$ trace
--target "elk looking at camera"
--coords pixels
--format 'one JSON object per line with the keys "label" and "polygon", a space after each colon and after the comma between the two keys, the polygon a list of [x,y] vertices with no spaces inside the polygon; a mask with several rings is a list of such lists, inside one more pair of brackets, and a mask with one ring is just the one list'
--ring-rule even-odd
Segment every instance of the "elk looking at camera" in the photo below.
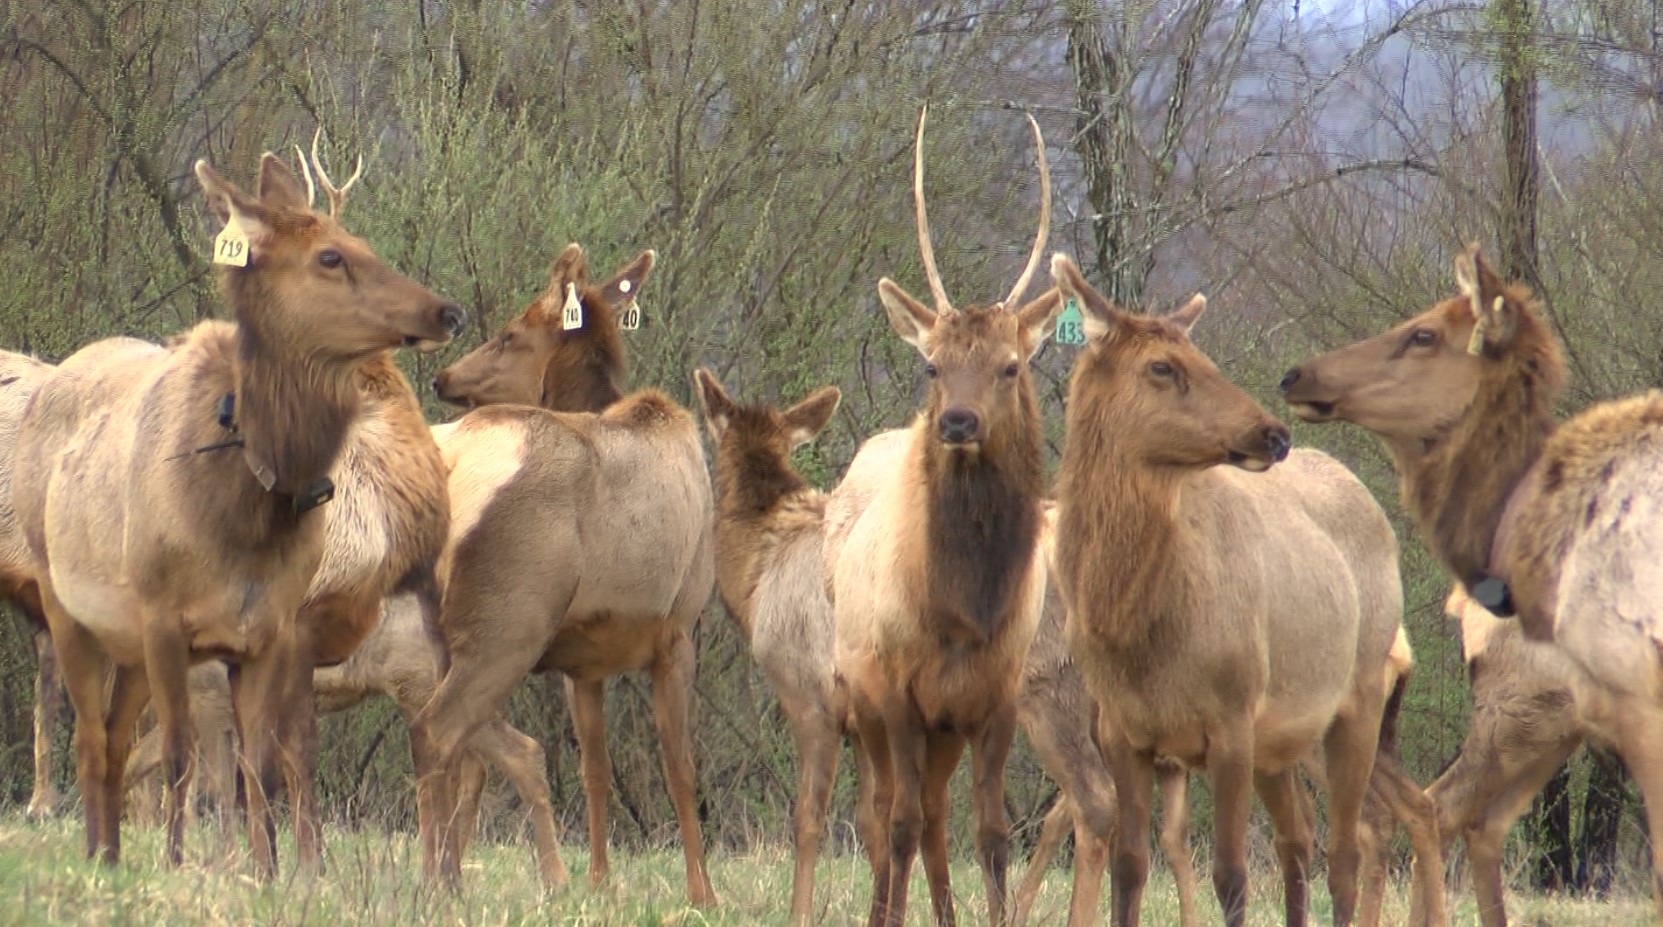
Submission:
{"label": "elk looking at camera", "polygon": [[[914,193],[919,242],[934,309],[919,302],[886,277],[877,289],[894,330],[921,353],[930,382],[927,404],[905,436],[905,457],[871,492],[834,491],[827,509],[828,536],[844,521],[841,544],[827,546],[827,570],[834,604],[836,672],[849,691],[857,728],[871,759],[885,848],[876,854],[871,925],[899,925],[904,915],[910,866],[921,848],[937,922],[954,921],[947,867],[948,780],[968,743],[973,755],[977,861],[982,869],[992,923],[1005,921],[1008,826],[1004,810],[1004,769],[1016,726],[1015,700],[1046,587],[1040,545],[1044,478],[1039,413],[1028,362],[1051,331],[1062,304],[1054,291],[1020,305],[1041,259],[1049,223],[1050,186],[1042,136],[1030,117],[1038,152],[1041,184],[1039,231],[1029,260],[1007,298],[961,311],[951,306],[934,263],[923,197],[922,113],[915,157]],[[857,485],[865,447],[851,465],[845,484]]]}
{"label": "elk looking at camera", "polygon": [[[1288,372],[1281,383],[1285,398],[1298,416],[1312,422],[1350,421],[1380,436],[1400,472],[1403,500],[1433,552],[1475,600],[1503,618],[1516,613],[1525,637],[1555,643],[1567,659],[1569,688],[1577,715],[1588,731],[1616,747],[1642,790],[1653,844],[1663,839],[1663,568],[1663,392],[1654,392],[1594,406],[1559,426],[1552,411],[1566,375],[1560,347],[1527,286],[1502,282],[1472,245],[1454,261],[1458,293],[1382,334],[1320,356]],[[1505,923],[1498,874],[1475,854],[1485,925]],[[1663,912],[1663,855],[1654,858],[1654,889]],[[1545,763],[1556,748],[1548,744],[1539,756]]]}
{"label": "elk looking at camera", "polygon": [[[276,870],[275,820],[267,797],[276,792],[280,749],[312,713],[307,702],[313,659],[320,646],[354,646],[351,629],[317,627],[296,618],[323,555],[328,477],[362,405],[354,376],[368,358],[400,344],[447,341],[465,321],[460,309],[392,270],[332,218],[313,211],[293,174],[274,155],[262,157],[258,193],[248,197],[199,160],[194,173],[244,263],[220,269],[235,323],[205,323],[162,347],[128,338],[100,341],[70,356],[33,396],[19,435],[13,499],[36,566],[42,602],[76,717],[77,772],[86,813],[88,854],[118,860],[122,779],[137,716],[154,692],[168,774],[168,859],[181,859],[184,787],[190,771],[186,672],[191,662],[218,657],[232,664],[248,784],[248,814],[256,868],[267,877]],[[106,700],[106,676],[113,663],[115,684]]]}
{"label": "elk looking at camera", "polygon": [[1383,512],[1363,485],[1339,463],[1313,450],[1290,454],[1289,431],[1226,379],[1186,334],[1206,304],[1200,296],[1166,319],[1134,316],[1115,308],[1094,290],[1069,258],[1058,254],[1051,264],[1056,284],[1083,309],[1088,344],[1076,360],[1069,387],[1067,440],[1058,481],[1057,580],[1070,611],[1070,639],[1102,712],[1102,741],[1115,781],[1121,817],[1111,868],[1115,925],[1136,925],[1147,871],[1152,781],[1157,757],[1173,758],[1210,776],[1216,805],[1214,885],[1228,925],[1244,923],[1247,899],[1247,836],[1251,794],[1256,790],[1273,819],[1289,924],[1304,924],[1312,836],[1296,765],[1320,743],[1329,791],[1329,883],[1336,925],[1351,923],[1358,895],[1359,818],[1375,760],[1387,694],[1383,688],[1389,655],[1400,628],[1401,599],[1395,538]]}
{"label": "elk looking at camera", "polygon": [[[452,532],[439,571],[446,585],[440,627],[450,658],[438,688],[412,724],[412,746],[427,772],[417,787],[441,826],[424,848],[428,872],[459,880],[462,843],[473,824],[462,796],[458,752],[481,726],[499,714],[512,688],[532,670],[564,673],[580,749],[588,813],[592,883],[608,875],[606,818],[611,769],[605,742],[603,703],[606,679],[623,672],[647,668],[668,785],[682,837],[689,899],[696,905],[714,905],[694,798],[695,782],[689,714],[693,668],[691,632],[714,587],[711,489],[699,434],[691,415],[657,389],[632,392],[593,412],[554,412],[528,405],[572,401],[547,385],[561,339],[590,346],[571,357],[596,357],[612,345],[610,356],[584,369],[590,388],[572,390],[589,397],[606,394],[597,377],[621,362],[612,310],[631,300],[655,259],[649,251],[600,286],[590,285],[582,249],[572,244],[555,261],[548,291],[519,319],[440,375],[439,389],[449,401],[480,407],[434,432],[451,473]],[[591,334],[542,330],[562,323],[560,299],[576,296]],[[546,816],[547,782],[533,817]]]}

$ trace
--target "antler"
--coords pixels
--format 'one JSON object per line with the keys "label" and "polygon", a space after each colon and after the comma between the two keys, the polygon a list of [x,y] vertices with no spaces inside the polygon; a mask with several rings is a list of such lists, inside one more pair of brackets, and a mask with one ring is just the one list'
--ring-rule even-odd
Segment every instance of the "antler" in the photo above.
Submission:
{"label": "antler", "polygon": [[294,148],[306,185],[306,202],[309,209],[315,199],[316,192],[314,182],[306,156],[297,144]]}
{"label": "antler", "polygon": [[948,299],[934,259],[925,203],[923,141],[927,109],[927,103],[920,113],[915,146],[915,167],[914,190],[917,229],[925,273],[934,299],[937,313],[946,314],[954,311]]}
{"label": "antler", "polygon": [[1032,115],[1027,114],[1036,145],[1041,186],[1041,203],[1038,233],[1026,266],[1003,305],[1012,310],[1018,308],[1017,301],[1027,290],[1040,264],[1048,236],[1051,201],[1051,188],[1045,144],[1040,128]]}
{"label": "antler", "polygon": [[[311,163],[330,203],[330,218],[338,219],[348,191],[361,176],[363,165],[361,153],[357,156],[355,170],[343,185],[336,188],[324,168],[318,153],[318,146],[322,131],[321,125],[315,132],[311,147]],[[307,179],[309,190],[311,186],[311,179],[309,174]]]}

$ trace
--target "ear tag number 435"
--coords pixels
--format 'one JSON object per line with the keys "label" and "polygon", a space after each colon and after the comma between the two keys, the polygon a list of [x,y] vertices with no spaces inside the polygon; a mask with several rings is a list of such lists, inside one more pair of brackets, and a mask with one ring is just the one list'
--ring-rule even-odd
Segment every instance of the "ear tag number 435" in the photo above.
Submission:
{"label": "ear tag number 435", "polygon": [[1076,300],[1071,297],[1066,301],[1065,306],[1056,323],[1055,341],[1060,344],[1075,346],[1085,345],[1086,339],[1084,333],[1082,312]]}

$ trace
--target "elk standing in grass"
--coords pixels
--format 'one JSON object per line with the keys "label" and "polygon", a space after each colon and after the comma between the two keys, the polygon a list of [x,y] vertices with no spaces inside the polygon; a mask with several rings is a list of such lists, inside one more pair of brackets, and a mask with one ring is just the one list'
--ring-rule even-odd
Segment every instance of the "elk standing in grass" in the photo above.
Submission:
{"label": "elk standing in grass", "polygon": [[[717,503],[715,534],[718,589],[729,611],[736,618],[785,713],[796,742],[800,771],[794,816],[794,866],[791,914],[793,925],[811,924],[815,865],[833,787],[842,735],[851,733],[844,696],[837,689],[832,668],[833,613],[824,586],[823,543],[826,495],[809,487],[790,465],[790,453],[822,431],[841,398],[836,387],[822,388],[783,412],[766,405],[737,405],[708,370],[695,370],[696,394],[714,442]],[[869,816],[870,775],[863,780],[859,817]],[[863,751],[856,740],[856,757],[864,766]]]}
{"label": "elk standing in grass", "polygon": [[[322,556],[329,474],[362,404],[353,378],[366,359],[399,344],[448,341],[464,322],[462,310],[393,271],[333,219],[312,211],[295,177],[269,153],[262,158],[257,196],[246,196],[200,160],[194,169],[212,209],[227,226],[220,242],[244,262],[220,270],[236,322],[203,323],[165,348],[131,339],[101,341],[74,354],[35,392],[19,435],[14,493],[18,516],[33,555],[44,609],[76,715],[77,772],[86,813],[88,853],[118,860],[122,779],[137,716],[154,692],[167,766],[168,859],[181,859],[184,785],[189,775],[186,677],[189,663],[215,657],[231,662],[241,727],[251,838],[257,869],[267,877],[276,871],[275,821],[267,798],[276,788],[282,742],[293,742],[307,705],[313,655],[326,647],[349,649],[369,628],[311,626],[296,617]],[[106,676],[113,663],[115,684],[106,700]]]}
{"label": "elk standing in grass", "polygon": [[[1044,477],[1039,413],[1028,362],[1051,330],[1062,304],[1054,291],[1020,305],[1042,255],[1049,220],[1050,188],[1042,137],[1030,117],[1038,150],[1041,184],[1040,228],[1029,261],[1005,300],[960,311],[951,306],[934,263],[924,203],[921,114],[915,159],[914,196],[921,253],[935,308],[920,303],[886,277],[877,288],[894,330],[922,354],[931,383],[927,406],[904,436],[905,456],[870,492],[834,492],[828,507],[828,537],[838,522],[848,522],[841,544],[827,547],[827,567],[836,617],[835,666],[849,693],[860,737],[871,752],[877,806],[888,826],[870,828],[886,845],[876,856],[871,922],[875,927],[903,922],[911,863],[921,847],[937,922],[954,922],[947,867],[948,781],[968,742],[972,752],[977,861],[982,869],[992,923],[1005,922],[1008,828],[1004,808],[1004,768],[1016,727],[1015,700],[1047,582],[1040,547]],[[844,483],[858,486],[864,447]]]}
{"label": "elk standing in grass", "polygon": [[[653,704],[667,780],[682,837],[689,898],[698,906],[714,905],[694,798],[695,781],[689,713],[693,672],[692,630],[714,587],[711,489],[697,427],[688,413],[656,389],[616,396],[623,363],[610,307],[626,304],[653,263],[650,251],[598,288],[589,285],[583,252],[574,244],[556,260],[548,299],[439,376],[440,396],[469,406],[515,402],[478,409],[434,431],[451,472],[452,531],[440,572],[447,584],[440,622],[450,661],[438,688],[411,728],[413,748],[430,771],[417,786],[439,816],[438,842],[424,847],[429,870],[458,880],[466,808],[458,806],[457,752],[476,729],[499,712],[513,687],[531,671],[559,671],[567,677],[588,805],[592,883],[607,875],[606,810],[611,775],[603,719],[604,682],[613,675],[643,668],[651,671]],[[551,356],[566,356],[585,371],[608,374],[608,383],[581,397],[551,386]],[[557,330],[561,297],[576,301],[595,335],[567,344]],[[528,405],[594,401],[609,395],[612,400],[599,412],[554,412]]]}
{"label": "elk standing in grass", "polygon": [[[1436,556],[1482,605],[1503,616],[1516,612],[1525,637],[1556,641],[1566,658],[1576,712],[1588,730],[1617,747],[1642,790],[1654,845],[1663,838],[1663,660],[1663,438],[1663,393],[1654,392],[1593,407],[1559,426],[1552,410],[1565,378],[1559,345],[1526,286],[1501,282],[1474,245],[1454,260],[1459,294],[1380,335],[1315,358],[1285,375],[1281,387],[1290,406],[1306,421],[1351,421],[1381,436],[1402,477],[1402,498]],[[1474,854],[1485,924],[1505,922],[1496,867]],[[1556,745],[1544,744],[1541,753],[1517,760],[1557,764]],[[1663,907],[1663,855],[1654,859],[1654,886]],[[1496,824],[1512,810],[1497,809]]]}
{"label": "elk standing in grass", "polygon": [[1336,924],[1350,923],[1358,896],[1358,821],[1374,763],[1387,694],[1381,690],[1390,650],[1400,627],[1401,600],[1395,539],[1384,514],[1357,478],[1327,456],[1306,450],[1289,456],[1289,431],[1226,379],[1186,336],[1205,304],[1199,297],[1168,318],[1135,317],[1113,307],[1089,285],[1071,259],[1058,254],[1051,267],[1060,290],[1081,302],[1089,344],[1077,357],[1069,389],[1067,442],[1059,476],[1058,582],[1070,611],[1071,640],[1103,713],[1102,740],[1116,784],[1121,816],[1111,868],[1115,924],[1136,925],[1147,871],[1150,800],[1156,757],[1171,757],[1210,775],[1216,805],[1214,883],[1227,924],[1243,924],[1247,899],[1247,836],[1251,794],[1256,789],[1273,818],[1289,924],[1304,924],[1312,836],[1296,765],[1320,742],[1329,786],[1329,883]]}

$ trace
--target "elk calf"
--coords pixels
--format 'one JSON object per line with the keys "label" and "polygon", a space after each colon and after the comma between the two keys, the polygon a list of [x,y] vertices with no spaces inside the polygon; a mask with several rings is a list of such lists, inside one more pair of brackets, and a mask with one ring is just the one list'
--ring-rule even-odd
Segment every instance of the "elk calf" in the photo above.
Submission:
{"label": "elk calf", "polygon": [[[236,322],[203,323],[165,348],[125,338],[98,342],[67,358],[31,399],[18,439],[14,499],[35,565],[43,606],[76,714],[77,771],[86,813],[88,854],[118,860],[122,779],[137,716],[154,691],[168,769],[168,858],[180,860],[189,739],[186,675],[189,664],[214,655],[232,663],[248,777],[249,820],[256,867],[266,877],[276,870],[275,822],[267,798],[276,791],[280,749],[311,714],[305,699],[314,653],[329,631],[295,619],[324,552],[324,519],[317,509],[333,491],[327,477],[361,406],[353,375],[368,356],[405,343],[446,342],[465,321],[460,309],[390,269],[332,218],[313,212],[293,174],[273,155],[262,157],[258,193],[248,197],[199,160],[194,171],[214,212],[224,223],[221,280]],[[114,664],[114,691],[105,698],[106,673]]]}
{"label": "elk calf", "polygon": [[1205,304],[1199,297],[1168,319],[1137,317],[1113,307],[1091,287],[1071,260],[1060,254],[1051,263],[1057,286],[1083,308],[1088,345],[1077,357],[1069,387],[1067,443],[1059,476],[1058,581],[1070,614],[1070,638],[1102,712],[1101,737],[1120,799],[1120,829],[1111,864],[1115,924],[1136,925],[1148,866],[1150,795],[1157,756],[1207,770],[1216,801],[1214,885],[1228,924],[1244,923],[1247,898],[1247,831],[1251,794],[1256,790],[1273,817],[1289,924],[1304,923],[1312,836],[1296,765],[1320,742],[1330,795],[1329,884],[1336,924],[1350,924],[1358,899],[1359,816],[1372,772],[1386,699],[1381,683],[1400,623],[1401,599],[1395,539],[1383,512],[1355,476],[1324,454],[1290,451],[1288,430],[1225,378],[1186,336]]}

